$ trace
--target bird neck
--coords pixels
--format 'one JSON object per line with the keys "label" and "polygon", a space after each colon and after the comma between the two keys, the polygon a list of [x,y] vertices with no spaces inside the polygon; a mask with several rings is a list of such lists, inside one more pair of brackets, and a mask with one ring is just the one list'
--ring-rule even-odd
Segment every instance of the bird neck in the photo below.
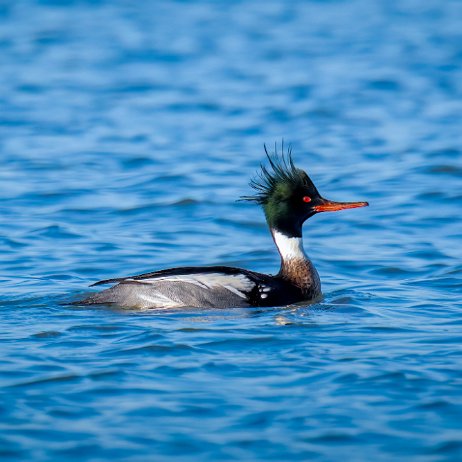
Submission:
{"label": "bird neck", "polygon": [[275,229],[271,229],[272,236],[280,254],[282,263],[292,260],[300,260],[304,261],[308,259],[303,247],[303,242],[302,237],[291,237]]}
{"label": "bird neck", "polygon": [[313,278],[317,276],[316,271],[304,250],[302,237],[291,237],[275,229],[271,229],[272,235],[281,257],[281,267],[278,276],[289,281],[303,290],[308,290],[312,286]]}

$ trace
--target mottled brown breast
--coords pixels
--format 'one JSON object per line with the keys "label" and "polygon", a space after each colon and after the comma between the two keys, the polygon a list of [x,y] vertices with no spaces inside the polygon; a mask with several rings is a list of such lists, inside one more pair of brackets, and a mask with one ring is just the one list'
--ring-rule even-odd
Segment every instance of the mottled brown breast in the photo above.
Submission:
{"label": "mottled brown breast", "polygon": [[284,279],[289,281],[293,284],[300,288],[305,295],[312,297],[319,295],[321,292],[321,285],[319,276],[312,262],[308,259],[291,259],[283,261],[279,275]]}

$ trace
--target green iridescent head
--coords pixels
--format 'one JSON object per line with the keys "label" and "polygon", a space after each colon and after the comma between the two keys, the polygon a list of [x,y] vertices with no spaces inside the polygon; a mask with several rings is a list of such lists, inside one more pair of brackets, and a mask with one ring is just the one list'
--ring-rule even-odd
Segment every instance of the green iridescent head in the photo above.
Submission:
{"label": "green iridescent head", "polygon": [[311,206],[320,196],[316,188],[306,172],[294,166],[290,147],[279,155],[275,145],[275,152],[270,154],[265,144],[264,149],[269,162],[269,168],[261,164],[261,169],[257,176],[251,180],[250,186],[256,191],[255,195],[242,197],[241,199],[258,203],[263,207],[268,224],[271,228],[290,236],[301,236],[301,228],[304,221],[315,213]]}

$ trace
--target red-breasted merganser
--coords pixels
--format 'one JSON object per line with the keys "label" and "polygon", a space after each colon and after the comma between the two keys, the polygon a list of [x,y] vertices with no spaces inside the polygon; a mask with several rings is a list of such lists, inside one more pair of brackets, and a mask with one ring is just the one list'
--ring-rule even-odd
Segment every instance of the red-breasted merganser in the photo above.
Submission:
{"label": "red-breasted merganser", "polygon": [[302,238],[302,225],[309,218],[319,212],[328,212],[367,206],[368,202],[335,202],[322,198],[315,186],[305,171],[296,168],[293,162],[290,148],[286,154],[269,154],[265,146],[270,168],[262,165],[259,175],[250,182],[250,186],[257,191],[255,195],[242,197],[241,200],[252,201],[262,206],[272,235],[281,257],[281,265],[279,273],[273,276],[244,269],[222,266],[172,268],[134,276],[104,280],[93,284],[93,286],[112,283],[116,285],[74,304],[81,305],[106,304],[128,308],[143,309],[198,307],[226,308],[233,307],[263,307],[287,305],[303,301],[313,301],[321,295],[321,285],[319,276],[311,261],[304,252]]}

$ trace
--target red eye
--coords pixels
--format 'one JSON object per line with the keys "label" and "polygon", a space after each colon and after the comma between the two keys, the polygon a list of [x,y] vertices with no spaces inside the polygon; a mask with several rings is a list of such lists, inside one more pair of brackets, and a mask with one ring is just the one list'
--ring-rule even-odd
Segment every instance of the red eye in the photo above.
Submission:
{"label": "red eye", "polygon": [[307,203],[311,202],[312,198],[311,200],[311,197],[307,196],[304,196],[303,199],[304,202]]}

